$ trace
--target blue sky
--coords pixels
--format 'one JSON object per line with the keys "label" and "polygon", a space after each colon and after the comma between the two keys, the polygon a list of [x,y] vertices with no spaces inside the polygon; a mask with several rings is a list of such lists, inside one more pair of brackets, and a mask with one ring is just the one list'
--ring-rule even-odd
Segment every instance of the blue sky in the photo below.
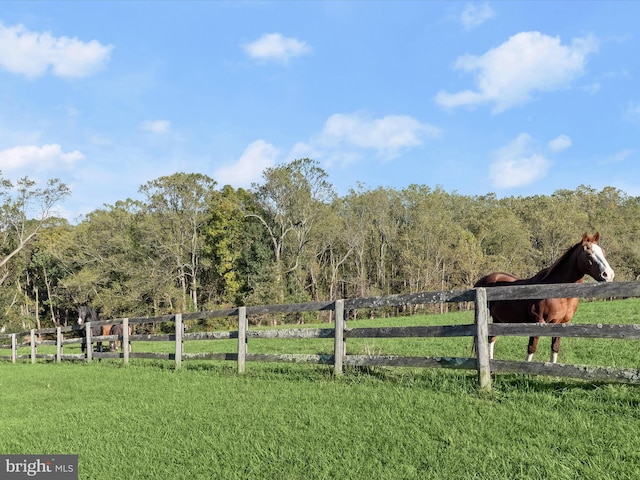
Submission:
{"label": "blue sky", "polygon": [[306,156],[317,160],[340,195],[358,186],[403,188],[415,183],[467,195],[537,195],[585,185],[599,189],[610,185],[636,197],[640,191],[640,1],[575,2],[299,1],[2,2],[0,9],[0,172],[11,181],[26,175],[40,182],[59,177],[73,192],[59,209],[71,222],[105,204],[139,196],[137,188],[153,179],[178,172],[203,173],[224,184],[247,188],[262,180],[263,169]]}

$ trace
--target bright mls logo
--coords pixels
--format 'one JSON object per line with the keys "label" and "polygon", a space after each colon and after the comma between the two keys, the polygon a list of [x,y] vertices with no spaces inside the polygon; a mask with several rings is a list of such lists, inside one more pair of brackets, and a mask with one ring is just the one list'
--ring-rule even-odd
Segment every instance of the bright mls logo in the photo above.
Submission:
{"label": "bright mls logo", "polygon": [[78,480],[78,455],[58,455],[54,456],[44,455],[0,455],[0,478],[4,480],[33,479],[60,480]]}

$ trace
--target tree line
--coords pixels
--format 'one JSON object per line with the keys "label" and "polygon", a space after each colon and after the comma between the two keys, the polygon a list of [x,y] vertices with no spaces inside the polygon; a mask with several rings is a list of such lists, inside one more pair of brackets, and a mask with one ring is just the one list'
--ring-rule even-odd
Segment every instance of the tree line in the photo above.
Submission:
{"label": "tree line", "polygon": [[[527,278],[550,264],[568,248],[579,241],[584,232],[601,231],[601,243],[619,281],[640,279],[640,199],[609,186],[600,191],[585,186],[544,195],[499,198],[494,194],[468,196],[422,185],[410,185],[403,189],[357,186],[340,197],[316,161],[304,158],[264,170],[261,181],[248,189],[219,186],[215,180],[203,174],[178,173],[151,181],[139,188],[141,200],[126,199],[90,212],[76,226],[51,214],[53,206],[70,194],[68,187],[54,178],[43,189],[25,177],[15,184],[3,179],[0,185],[1,216],[0,307],[3,313],[0,323],[7,331],[61,325],[74,321],[78,305],[90,304],[98,308],[103,318],[146,316],[227,308],[234,306],[331,300],[343,298],[468,288],[485,273],[500,270]],[[293,322],[305,320],[298,315],[252,321]]]}

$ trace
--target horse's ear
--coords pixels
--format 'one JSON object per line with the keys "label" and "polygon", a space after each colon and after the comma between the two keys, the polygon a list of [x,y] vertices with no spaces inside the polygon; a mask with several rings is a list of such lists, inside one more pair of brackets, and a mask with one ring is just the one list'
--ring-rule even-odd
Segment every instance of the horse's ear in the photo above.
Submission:
{"label": "horse's ear", "polygon": [[589,236],[587,232],[584,232],[583,235],[582,239],[582,243],[584,243],[588,240],[588,236]]}
{"label": "horse's ear", "polygon": [[599,232],[596,232],[594,236],[594,242],[597,243],[599,242],[600,235]]}

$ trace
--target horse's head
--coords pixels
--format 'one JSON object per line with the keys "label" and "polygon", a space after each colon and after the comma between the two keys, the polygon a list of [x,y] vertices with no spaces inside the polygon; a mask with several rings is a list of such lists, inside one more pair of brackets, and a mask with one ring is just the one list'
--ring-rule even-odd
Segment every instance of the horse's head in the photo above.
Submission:
{"label": "horse's head", "polygon": [[78,317],[77,324],[79,325],[83,325],[84,321],[85,321],[87,316],[86,307],[81,305],[78,309]]}
{"label": "horse's head", "polygon": [[78,307],[78,319],[77,321],[78,325],[83,325],[86,321],[93,322],[98,321],[97,315],[95,311],[91,306],[84,305]]}
{"label": "horse's head", "polygon": [[599,231],[593,235],[584,233],[581,244],[581,250],[578,261],[581,272],[589,275],[598,282],[608,282],[613,280],[615,274],[605,257],[605,253],[598,243],[600,236]]}

